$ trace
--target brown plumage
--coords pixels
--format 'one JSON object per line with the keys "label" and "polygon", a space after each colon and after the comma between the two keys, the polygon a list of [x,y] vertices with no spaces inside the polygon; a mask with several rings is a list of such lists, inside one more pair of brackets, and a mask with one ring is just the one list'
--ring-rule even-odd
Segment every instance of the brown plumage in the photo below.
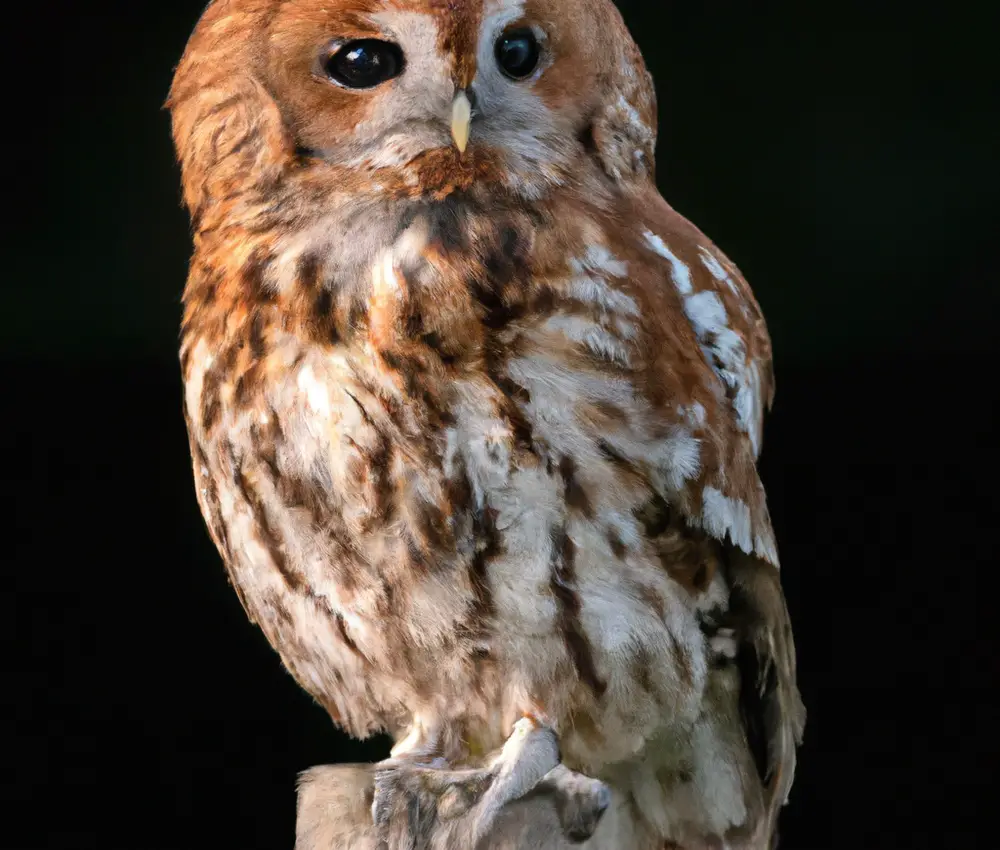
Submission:
{"label": "brown plumage", "polygon": [[[388,730],[404,754],[442,757],[455,765],[501,746],[520,717],[541,713],[558,733],[564,764],[610,783],[615,801],[590,847],[768,847],[791,782],[804,713],[796,690],[794,647],[777,571],[776,546],[757,469],[763,415],[773,396],[770,342],[757,304],[740,273],[703,234],[665,203],[652,182],[656,111],[653,87],[634,44],[609,0],[216,0],[204,13],[177,72],[169,102],[196,242],[185,297],[181,360],[199,503],[243,605],[300,684],[352,735]],[[462,99],[473,107],[468,146],[459,143]]]}

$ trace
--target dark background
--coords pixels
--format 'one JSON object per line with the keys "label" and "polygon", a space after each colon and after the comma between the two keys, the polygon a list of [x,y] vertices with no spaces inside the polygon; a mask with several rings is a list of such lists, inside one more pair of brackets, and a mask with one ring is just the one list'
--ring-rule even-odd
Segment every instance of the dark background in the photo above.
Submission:
{"label": "dark background", "polygon": [[[801,685],[810,713],[797,781],[784,820],[784,848],[989,846],[993,837],[996,702],[988,695],[997,670],[994,578],[998,503],[993,460],[998,406],[996,241],[1000,136],[994,93],[992,23],[971,13],[918,17],[914,11],[823,3],[620,2],[656,76],[661,100],[660,184],[668,200],[709,234],[753,282],[773,330],[779,388],[762,458],[799,650]],[[292,847],[295,773],[316,763],[379,758],[385,745],[352,743],[301,693],[244,615],[205,531],[195,502],[181,412],[176,336],[189,241],[162,101],[201,3],[101,2],[27,9],[38,20],[8,28],[6,49],[27,54],[5,78],[8,161],[3,206],[25,226],[7,245],[0,365],[6,400],[2,440],[5,491],[14,503],[3,544],[5,637],[14,639],[1,689],[14,710],[4,763],[6,846],[68,848]]]}

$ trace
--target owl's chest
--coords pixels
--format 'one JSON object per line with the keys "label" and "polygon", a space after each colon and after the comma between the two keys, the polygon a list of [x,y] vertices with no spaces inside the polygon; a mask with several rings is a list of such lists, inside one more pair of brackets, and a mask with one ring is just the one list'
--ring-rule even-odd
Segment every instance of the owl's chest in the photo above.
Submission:
{"label": "owl's chest", "polygon": [[[365,667],[359,681],[385,680],[386,695],[373,698],[380,713],[396,702],[400,663],[406,666],[407,706],[461,688],[478,688],[512,717],[545,692],[547,709],[566,719],[581,703],[599,705],[605,694],[630,692],[633,671],[615,661],[642,649],[666,673],[639,705],[621,710],[653,729],[668,704],[674,713],[688,714],[702,682],[700,631],[645,535],[639,513],[652,494],[647,467],[671,470],[688,455],[690,438],[666,428],[637,390],[639,307],[623,288],[624,266],[595,250],[564,274],[525,278],[516,269],[504,287],[501,267],[482,278],[426,271],[434,257],[408,272],[403,261],[386,262],[374,275],[349,328],[335,321],[336,338],[317,336],[318,322],[301,320],[279,303],[248,317],[246,330],[232,334],[234,349],[189,336],[188,409],[196,448],[218,489],[202,498],[250,610],[304,681],[325,681],[327,658],[340,659],[334,667]],[[350,699],[336,709],[344,717]]]}
{"label": "owl's chest", "polygon": [[[293,366],[274,378],[257,409],[243,415],[244,421],[230,431],[247,437],[245,452],[257,456],[273,443],[275,464],[283,477],[310,483],[353,540],[367,541],[366,561],[377,560],[372,550],[435,569],[473,557],[502,510],[503,499],[538,498],[538,484],[526,487],[525,479],[539,476],[555,483],[568,465],[566,440],[580,427],[570,386],[535,387],[534,394],[512,378],[513,373],[530,386],[527,366],[497,355],[449,358],[418,339],[400,337],[392,347],[320,348],[306,344],[292,360]],[[573,372],[553,363],[540,367],[545,372],[561,369],[571,383]]]}
{"label": "owl's chest", "polygon": [[[260,405],[265,420],[271,407],[284,422],[283,435],[289,457],[327,471],[330,489],[343,503],[341,508],[374,529],[389,525],[421,537],[439,553],[470,541],[469,520],[487,508],[487,493],[509,489],[512,478],[543,468],[555,476],[561,467],[606,464],[609,459],[599,446],[602,431],[642,428],[643,404],[636,393],[632,371],[639,307],[623,290],[624,265],[598,250],[552,272],[527,250],[524,230],[512,226],[478,235],[477,250],[443,251],[440,239],[404,233],[371,269],[370,281],[356,290],[353,303],[333,301],[333,310],[347,314],[344,330],[332,339],[315,336],[319,321],[280,321],[269,357],[275,365]],[[439,534],[442,525],[452,528],[457,539]]]}
{"label": "owl's chest", "polygon": [[[327,510],[321,532],[314,518],[300,512],[296,522],[310,586],[328,587],[333,565],[337,570],[337,600],[359,618],[351,637],[366,654],[380,655],[375,646],[412,642],[459,646],[465,675],[487,677],[503,669],[508,681],[482,687],[510,694],[539,694],[539,682],[560,680],[566,687],[550,698],[561,714],[580,699],[597,700],[634,673],[620,670],[613,660],[641,645],[676,668],[649,699],[649,725],[659,722],[656,706],[676,680],[685,681],[685,701],[700,692],[700,634],[686,603],[648,539],[640,515],[653,493],[641,462],[677,449],[663,433],[650,429],[626,369],[605,369],[584,340],[574,339],[544,316],[514,323],[493,338],[498,348],[488,357],[447,360],[423,348],[412,338],[400,337],[393,348],[311,349],[274,391],[285,399],[280,417],[284,446],[276,455],[279,470],[322,494]],[[326,540],[332,528],[342,544],[319,560],[308,557],[312,539]],[[390,640],[387,613],[399,618],[407,633]],[[441,671],[428,669],[415,676],[433,682]]]}
{"label": "owl's chest", "polygon": [[[374,528],[391,524],[438,554],[475,545],[470,525],[506,492],[516,491],[518,478],[540,475],[568,488],[570,499],[595,504],[600,494],[586,492],[621,474],[602,439],[615,433],[642,442],[645,416],[629,367],[628,322],[621,316],[550,308],[502,322],[481,310],[473,321],[457,308],[452,316],[428,303],[401,305],[384,295],[371,300],[366,336],[353,343],[330,347],[299,341],[300,352],[271,388],[268,404],[287,423],[284,436],[289,451],[328,473],[330,490],[343,500],[343,508]],[[583,485],[584,473],[567,485],[568,470],[593,469],[594,484]],[[629,489],[629,483],[619,479],[616,490]]]}

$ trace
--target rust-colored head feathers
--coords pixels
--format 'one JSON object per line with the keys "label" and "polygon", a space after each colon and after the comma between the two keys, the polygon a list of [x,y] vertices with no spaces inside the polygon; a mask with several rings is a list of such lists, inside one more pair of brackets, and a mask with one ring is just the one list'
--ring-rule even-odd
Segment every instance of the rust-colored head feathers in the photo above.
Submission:
{"label": "rust-colored head feathers", "polygon": [[[652,85],[635,46],[610,0],[567,3],[554,0],[328,0],[219,0],[206,10],[180,63],[170,96],[175,141],[184,169],[185,200],[194,211],[213,201],[231,200],[235,192],[272,192],[275,181],[312,171],[311,177],[335,184],[347,179],[353,192],[441,192],[448,187],[439,174],[426,188],[421,177],[429,161],[443,164],[450,156],[456,171],[456,188],[467,188],[469,167],[513,192],[537,197],[596,159],[615,181],[652,175],[657,112]],[[466,153],[455,149],[452,122],[456,98],[467,94],[472,106]],[[504,37],[508,37],[507,54],[499,54]]]}

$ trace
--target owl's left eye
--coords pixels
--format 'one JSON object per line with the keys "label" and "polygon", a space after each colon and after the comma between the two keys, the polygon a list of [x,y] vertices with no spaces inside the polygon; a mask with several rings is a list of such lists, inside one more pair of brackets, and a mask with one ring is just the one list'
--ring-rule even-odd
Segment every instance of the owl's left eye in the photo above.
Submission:
{"label": "owl's left eye", "polygon": [[404,70],[404,58],[401,49],[395,44],[374,39],[365,39],[348,42],[340,46],[324,60],[324,69],[328,77],[338,84],[348,88],[361,89],[371,88],[395,78]]}

